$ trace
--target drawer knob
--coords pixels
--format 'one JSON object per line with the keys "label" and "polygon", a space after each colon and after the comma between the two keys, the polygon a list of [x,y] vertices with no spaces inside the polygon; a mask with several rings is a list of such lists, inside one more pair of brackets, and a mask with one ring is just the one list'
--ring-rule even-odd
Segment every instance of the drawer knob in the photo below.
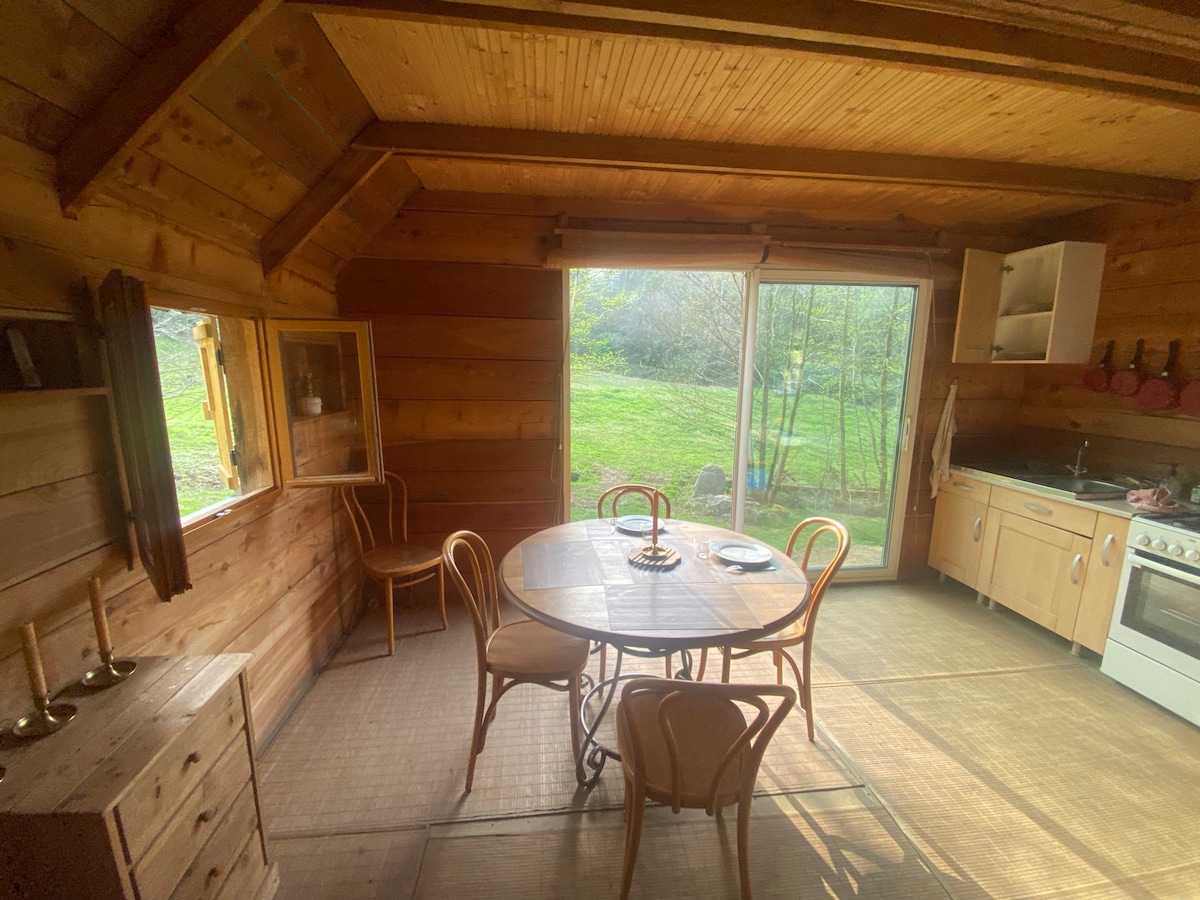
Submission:
{"label": "drawer knob", "polygon": [[184,766],[185,768],[193,764],[199,763],[201,758],[199,751],[192,751],[185,759]]}
{"label": "drawer knob", "polygon": [[220,869],[214,865],[206,874],[205,879],[205,888],[209,887],[214,880],[220,875]]}
{"label": "drawer knob", "polygon": [[211,810],[205,810],[197,815],[196,822],[197,826],[211,822],[214,816],[214,812]]}

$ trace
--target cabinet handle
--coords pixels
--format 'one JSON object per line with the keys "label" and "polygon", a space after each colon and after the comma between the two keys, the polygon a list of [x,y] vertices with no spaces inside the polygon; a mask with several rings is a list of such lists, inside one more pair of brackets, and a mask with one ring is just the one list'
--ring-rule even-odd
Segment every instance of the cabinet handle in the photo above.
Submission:
{"label": "cabinet handle", "polygon": [[193,751],[185,758],[184,765],[185,770],[189,766],[200,762],[201,757],[199,751]]}
{"label": "cabinet handle", "polygon": [[1082,561],[1082,554],[1076,554],[1072,562],[1070,572],[1070,580],[1071,584],[1078,584],[1078,569]]}
{"label": "cabinet handle", "polygon": [[977,517],[973,524],[972,531],[972,536],[973,542],[979,542],[981,534],[982,517]]}
{"label": "cabinet handle", "polygon": [[213,881],[220,876],[220,869],[214,865],[206,874],[204,883],[206,887],[210,886]]}
{"label": "cabinet handle", "polygon": [[1038,514],[1047,515],[1053,515],[1053,510],[1043,505],[1031,502],[1024,502],[1024,507],[1030,511]]}
{"label": "cabinet handle", "polygon": [[974,487],[971,485],[963,482],[953,481],[953,486],[958,489],[966,492],[970,492],[974,490]]}
{"label": "cabinet handle", "polygon": [[211,822],[215,814],[213,810],[203,810],[196,818],[196,827]]}
{"label": "cabinet handle", "polygon": [[1107,536],[1102,545],[1101,561],[1102,565],[1106,567],[1110,565],[1109,558],[1109,551],[1113,543],[1115,538],[1114,534],[1110,533]]}

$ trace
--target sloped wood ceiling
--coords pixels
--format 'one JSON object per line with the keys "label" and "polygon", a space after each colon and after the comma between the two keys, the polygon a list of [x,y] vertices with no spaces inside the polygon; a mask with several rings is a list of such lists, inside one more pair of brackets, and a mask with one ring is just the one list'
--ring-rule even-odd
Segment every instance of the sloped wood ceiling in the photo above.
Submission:
{"label": "sloped wood ceiling", "polygon": [[773,4],[670,0],[332,0],[320,3],[238,0],[107,3],[100,0],[14,0],[0,5],[0,132],[58,156],[67,212],[83,200],[72,183],[90,130],[115,118],[123,99],[143,109],[97,144],[118,144],[88,188],[260,255],[266,269],[285,264],[324,284],[407,204],[423,209],[518,209],[532,200],[558,216],[595,216],[615,203],[646,204],[652,215],[703,220],[914,223],[926,228],[1025,229],[1119,199],[1171,204],[1187,199],[1200,172],[1200,18],[1165,0],[1014,2],[1010,0],[794,0]]}

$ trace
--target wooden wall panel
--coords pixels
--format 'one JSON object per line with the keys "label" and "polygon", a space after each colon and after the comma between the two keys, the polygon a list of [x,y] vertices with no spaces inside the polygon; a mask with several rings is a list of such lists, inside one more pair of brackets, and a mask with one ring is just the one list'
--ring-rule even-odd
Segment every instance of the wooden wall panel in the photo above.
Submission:
{"label": "wooden wall panel", "polygon": [[[170,603],[158,603],[140,567],[125,569],[122,525],[112,500],[118,492],[104,397],[82,391],[0,396],[0,528],[5,555],[0,560],[0,720],[25,713],[30,704],[18,626],[31,619],[37,626],[52,691],[75,681],[98,660],[85,580],[96,573],[102,576],[114,642],[119,654],[211,653],[234,649],[255,653],[250,675],[265,688],[251,695],[259,738],[271,734],[358,613],[356,555],[349,551],[343,521],[329,489],[275,491],[186,536],[193,588]],[[70,291],[116,267],[145,279],[151,299],[249,314],[330,315],[337,301],[321,285],[290,270],[265,280],[257,260],[247,253],[216,244],[177,222],[149,216],[107,197],[87,207],[75,221],[62,218],[53,187],[53,159],[10,138],[0,138],[0,189],[6,197],[0,217],[0,306],[34,314],[75,312]],[[41,557],[28,544],[44,548]]]}
{"label": "wooden wall panel", "polygon": [[448,533],[461,528],[478,531],[488,539],[497,558],[525,536],[558,521],[561,491],[552,453],[560,429],[557,380],[563,362],[562,274],[544,270],[486,265],[359,258],[342,270],[338,284],[340,309],[343,317],[371,319],[379,378],[380,410],[385,465],[405,478],[410,490],[410,538],[437,547]]}
{"label": "wooden wall panel", "polygon": [[[1200,255],[1200,200],[1183,206],[1151,213],[1147,208],[1116,205],[1064,222],[1078,239],[1106,242],[1108,249],[1093,344],[1093,359],[1099,359],[1107,340],[1116,340],[1115,361],[1122,366],[1130,362],[1137,339],[1145,338],[1145,368],[1157,375],[1165,360],[1170,340],[1182,341],[1177,375],[1182,378],[1200,378]],[[1153,412],[1143,410],[1132,400],[1084,389],[1081,379],[1088,366],[1030,366],[1019,410],[1020,435],[1026,442],[1036,442],[1056,457],[1070,461],[1084,438],[1090,442],[1084,461],[1093,472],[1130,475],[1156,482],[1167,476],[1174,463],[1186,484],[1200,484],[1200,420],[1173,411]]]}

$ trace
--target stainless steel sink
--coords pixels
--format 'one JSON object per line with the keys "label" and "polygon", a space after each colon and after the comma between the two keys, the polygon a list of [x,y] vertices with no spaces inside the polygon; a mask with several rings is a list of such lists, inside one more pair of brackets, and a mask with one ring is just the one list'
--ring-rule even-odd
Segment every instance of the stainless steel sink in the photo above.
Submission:
{"label": "stainless steel sink", "polygon": [[1128,489],[1118,484],[1104,481],[1071,476],[1045,475],[1028,475],[1021,479],[1031,483],[1072,498],[1082,500],[1124,499]]}

